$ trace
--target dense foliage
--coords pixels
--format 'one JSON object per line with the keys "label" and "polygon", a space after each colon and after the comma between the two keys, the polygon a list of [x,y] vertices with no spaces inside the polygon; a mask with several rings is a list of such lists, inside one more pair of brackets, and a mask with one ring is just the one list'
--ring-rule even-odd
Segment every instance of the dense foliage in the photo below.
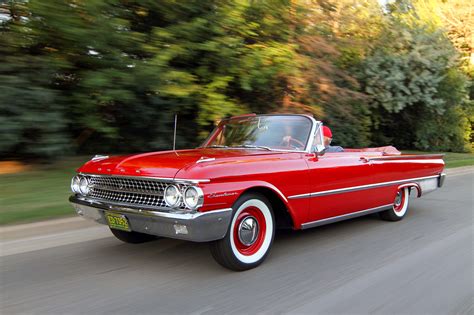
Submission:
{"label": "dense foliage", "polygon": [[[346,146],[391,145],[428,150],[468,151],[472,149],[473,100],[472,68],[463,38],[465,29],[446,23],[447,2],[431,0],[397,1],[384,8],[375,1],[353,0],[277,1],[221,0],[156,1],[142,0],[30,0],[8,2],[0,7],[0,157],[28,158],[81,153],[144,151],[170,148],[174,116],[179,113],[178,148],[197,146],[221,117],[250,112],[286,112],[311,113],[332,127],[336,144]],[[459,1],[453,1],[453,8],[459,10]]]}

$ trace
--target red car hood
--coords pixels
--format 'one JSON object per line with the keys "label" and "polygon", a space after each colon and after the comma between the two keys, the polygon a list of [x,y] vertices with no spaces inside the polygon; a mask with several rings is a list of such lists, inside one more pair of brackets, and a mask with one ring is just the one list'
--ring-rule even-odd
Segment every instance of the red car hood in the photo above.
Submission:
{"label": "red car hood", "polygon": [[187,166],[194,165],[199,159],[210,158],[236,158],[246,156],[250,156],[276,154],[281,154],[278,152],[272,152],[261,150],[255,150],[237,149],[233,150],[227,149],[192,149],[190,150],[164,151],[125,156],[115,156],[100,160],[91,160],[78,169],[78,172],[94,174],[108,174],[130,176],[147,176],[169,178],[174,178],[178,171]]}

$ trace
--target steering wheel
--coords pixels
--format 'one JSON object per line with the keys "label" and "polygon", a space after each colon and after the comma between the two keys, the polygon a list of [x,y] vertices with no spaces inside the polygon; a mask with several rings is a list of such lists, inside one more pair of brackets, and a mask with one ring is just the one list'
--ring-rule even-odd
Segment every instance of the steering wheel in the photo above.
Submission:
{"label": "steering wheel", "polygon": [[291,137],[292,136],[287,136],[281,141],[280,145],[285,145],[289,147],[292,147],[296,149],[303,149],[305,145],[300,141],[296,139]]}

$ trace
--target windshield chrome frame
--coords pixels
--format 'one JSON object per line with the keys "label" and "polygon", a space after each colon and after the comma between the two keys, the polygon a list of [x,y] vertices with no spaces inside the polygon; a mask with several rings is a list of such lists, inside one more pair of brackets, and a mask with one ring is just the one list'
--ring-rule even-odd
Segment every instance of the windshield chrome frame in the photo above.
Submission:
{"label": "windshield chrome frame", "polygon": [[[293,150],[277,149],[269,148],[272,150],[270,152],[285,152],[306,153],[310,153],[314,142],[315,131],[322,126],[322,122],[318,121],[313,117],[309,115],[303,114],[259,114],[252,117],[271,116],[298,116],[307,118],[311,121],[312,125],[310,129],[309,136],[305,148],[301,150]],[[223,122],[230,121],[234,117],[229,117],[231,118],[222,119],[213,131],[209,135],[203,143],[197,148],[209,148],[206,146],[211,139],[219,125]],[[236,147],[229,147],[225,148],[218,148],[221,149],[248,149],[250,148]],[[234,118],[240,118],[238,116]]]}
{"label": "windshield chrome frame", "polygon": [[[315,120],[315,128],[313,134],[311,146],[309,148],[309,153],[320,153],[324,151],[325,150],[324,143],[324,137],[322,128],[323,126],[323,122]],[[319,135],[320,141],[322,145],[323,149],[322,150],[318,150],[318,148],[314,148],[317,150],[313,150],[314,144],[314,139],[318,131],[319,131]]]}

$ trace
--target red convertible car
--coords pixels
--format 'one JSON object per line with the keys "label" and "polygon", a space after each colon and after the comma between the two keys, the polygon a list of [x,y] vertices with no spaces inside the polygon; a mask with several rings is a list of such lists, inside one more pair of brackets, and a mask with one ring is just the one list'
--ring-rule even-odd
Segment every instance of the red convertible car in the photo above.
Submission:
{"label": "red convertible car", "polygon": [[377,212],[383,220],[400,221],[407,213],[410,193],[419,197],[442,186],[445,177],[442,155],[402,155],[397,151],[378,148],[349,149],[336,153],[326,152],[322,130],[323,124],[308,115],[260,115],[250,114],[222,120],[202,146],[195,149],[166,151],[124,156],[97,156],[78,169],[78,173],[72,180],[71,186],[73,193],[69,200],[79,215],[108,226],[117,238],[128,243],[139,243],[151,240],[159,236],[199,242],[209,242],[212,255],[218,263],[232,270],[246,270],[257,266],[263,262],[271,248],[276,228],[305,229]]}

